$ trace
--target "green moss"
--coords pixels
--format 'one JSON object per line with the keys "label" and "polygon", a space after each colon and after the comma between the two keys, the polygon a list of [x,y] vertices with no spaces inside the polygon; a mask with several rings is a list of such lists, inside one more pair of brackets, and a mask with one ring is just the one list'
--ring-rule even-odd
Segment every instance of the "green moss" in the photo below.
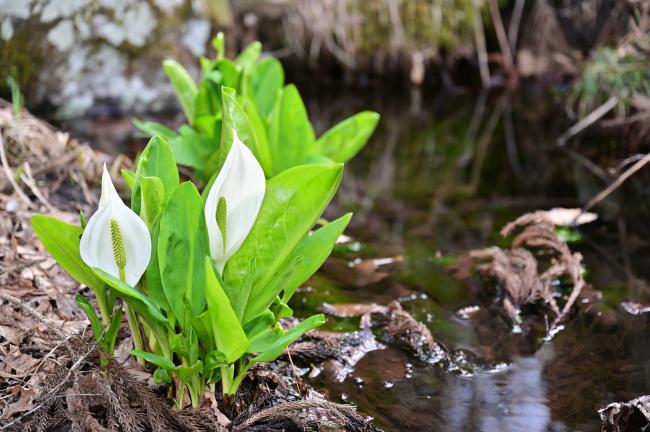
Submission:
{"label": "green moss", "polygon": [[24,91],[33,85],[44,63],[44,55],[42,43],[38,38],[32,37],[35,33],[22,30],[17,32],[9,41],[0,40],[0,94],[7,98],[10,96],[10,90],[5,84],[9,75],[13,76],[18,82],[20,87]]}

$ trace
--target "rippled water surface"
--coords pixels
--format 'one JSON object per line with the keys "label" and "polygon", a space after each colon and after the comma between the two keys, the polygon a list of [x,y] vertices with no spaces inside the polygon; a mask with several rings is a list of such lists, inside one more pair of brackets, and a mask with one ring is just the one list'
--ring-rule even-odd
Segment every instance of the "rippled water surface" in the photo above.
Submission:
{"label": "rippled water surface", "polygon": [[[353,111],[368,108],[381,112],[384,120],[369,146],[349,165],[331,216],[350,209],[356,213],[348,233],[364,245],[359,254],[371,258],[401,256],[403,260],[388,277],[376,283],[362,271],[351,272],[335,260],[294,302],[301,313],[311,312],[324,302],[375,302],[385,304],[398,298],[404,307],[429,327],[435,338],[449,350],[467,361],[467,374],[454,373],[441,366],[422,363],[393,347],[370,352],[344,382],[334,382],[325,372],[312,380],[333,398],[353,402],[388,431],[589,431],[601,429],[597,409],[611,402],[647,394],[650,349],[647,317],[629,315],[620,308],[621,301],[648,297],[648,199],[647,174],[642,173],[596,209],[601,220],[580,229],[583,241],[572,246],[584,253],[588,279],[594,289],[580,305],[580,310],[551,342],[542,342],[544,316],[532,316],[523,334],[513,334],[507,316],[496,307],[494,286],[476,279],[454,277],[463,261],[456,260],[473,248],[506,244],[497,233],[506,222],[530,210],[582,205],[607,184],[583,159],[588,158],[604,168],[613,167],[631,151],[619,138],[600,133],[575,139],[568,152],[556,148],[554,139],[567,125],[539,94],[439,96],[412,95],[399,98],[339,95],[320,89],[311,94],[308,107],[323,127]],[[481,308],[467,320],[457,319],[456,310],[474,304]],[[332,318],[329,327],[348,330],[354,322]],[[339,258],[355,267],[350,253]],[[600,154],[614,154],[612,160],[600,159]],[[453,273],[448,263],[458,262]]]}

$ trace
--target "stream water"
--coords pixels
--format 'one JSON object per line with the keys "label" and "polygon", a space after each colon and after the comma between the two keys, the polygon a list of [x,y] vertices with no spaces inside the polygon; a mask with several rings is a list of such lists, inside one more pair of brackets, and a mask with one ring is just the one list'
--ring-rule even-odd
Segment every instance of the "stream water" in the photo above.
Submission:
{"label": "stream water", "polygon": [[[580,206],[607,185],[601,177],[611,174],[590,168],[584,157],[607,169],[635,151],[607,131],[570,141],[569,150],[558,149],[554,139],[568,126],[546,96],[533,90],[513,95],[447,94],[428,96],[419,93],[394,95],[302,86],[307,105],[319,133],[347,115],[363,109],[374,109],[382,114],[382,122],[367,148],[348,165],[339,194],[326,215],[332,217],[346,211],[356,212],[347,234],[354,238],[353,247],[341,247],[323,270],[292,301],[298,317],[319,311],[323,303],[375,302],[383,305],[398,299],[403,307],[428,326],[435,338],[466,365],[461,372],[416,360],[397,348],[388,346],[368,353],[341,382],[326,372],[304,379],[336,401],[351,402],[389,431],[595,431],[601,428],[597,410],[610,402],[627,400],[650,392],[650,346],[647,316],[627,314],[620,305],[622,301],[647,299],[650,290],[644,280],[650,280],[648,207],[647,173],[640,173],[595,209],[600,220],[580,228],[581,242],[570,245],[584,254],[588,281],[594,289],[558,335],[546,343],[535,325],[516,334],[506,314],[499,309],[494,285],[477,279],[457,277],[462,256],[472,249],[508,243],[497,234],[505,223],[530,210]],[[383,275],[359,264],[359,259],[398,258]],[[328,318],[328,329],[351,331],[358,327],[358,319]],[[478,311],[464,320],[455,312],[465,306],[478,306]]]}

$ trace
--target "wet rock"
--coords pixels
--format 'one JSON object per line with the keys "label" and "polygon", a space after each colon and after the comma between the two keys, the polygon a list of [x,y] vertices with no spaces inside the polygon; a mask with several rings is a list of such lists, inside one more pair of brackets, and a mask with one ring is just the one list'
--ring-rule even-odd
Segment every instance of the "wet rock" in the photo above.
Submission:
{"label": "wet rock", "polygon": [[637,431],[646,430],[650,425],[650,396],[642,396],[628,402],[622,403],[617,402],[610,404],[606,407],[598,411],[602,422],[602,432],[616,432]]}

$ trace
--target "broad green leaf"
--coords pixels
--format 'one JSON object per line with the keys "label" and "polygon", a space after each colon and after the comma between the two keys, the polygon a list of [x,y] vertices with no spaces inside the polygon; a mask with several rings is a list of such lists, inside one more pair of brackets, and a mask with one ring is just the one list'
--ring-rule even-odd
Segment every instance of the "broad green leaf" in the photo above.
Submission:
{"label": "broad green leaf", "polygon": [[272,345],[276,341],[285,334],[285,332],[276,320],[275,316],[271,311],[267,310],[251,321],[244,326],[244,330],[250,342],[247,352],[252,353],[259,353],[268,350]]}
{"label": "broad green leaf", "polygon": [[192,325],[205,351],[211,351],[215,349],[214,337],[212,331],[211,321],[209,311],[207,310],[199,315],[192,318]]}
{"label": "broad green leaf", "polygon": [[283,291],[282,296],[283,301],[288,303],[297,288],[316,272],[325,261],[330,254],[337,240],[347,226],[353,214],[349,213],[329,223],[310,234],[302,240],[292,253],[290,257],[301,257],[300,262],[294,267],[293,271],[287,280],[279,287]]}
{"label": "broad green leaf", "polygon": [[206,166],[206,162],[218,148],[219,144],[218,140],[211,138],[208,136],[197,132],[187,125],[184,125],[179,128],[180,136],[176,139],[170,142],[170,143],[176,163],[193,167],[199,170],[203,170]]}
{"label": "broad green leaf", "polygon": [[141,198],[140,215],[151,231],[153,229],[154,225],[161,213],[165,203],[165,193],[163,183],[159,177],[142,177],[140,182]]}
{"label": "broad green leaf", "polygon": [[93,268],[93,270],[98,277],[117,292],[118,296],[124,299],[130,305],[132,304],[129,300],[133,300],[133,305],[146,314],[146,318],[150,318],[155,321],[162,323],[167,323],[167,318],[162,314],[157,306],[144,294],[120,280],[98,268]]}
{"label": "broad green leaf", "polygon": [[299,93],[294,85],[288,85],[283,90],[277,100],[273,111],[270,116],[269,135],[269,145],[271,152],[274,172],[279,173],[289,168],[303,164],[309,154],[313,154],[315,143],[315,135],[304,105]]}
{"label": "broad green leaf", "polygon": [[[247,273],[247,276],[242,285],[237,290],[235,294],[232,290],[226,290],[234,310],[239,322],[242,322],[246,309],[252,288],[253,280],[255,276],[256,259],[251,260],[249,269]],[[230,297],[230,295],[234,295],[234,297]]]}
{"label": "broad green leaf", "polygon": [[223,77],[223,86],[231,88],[238,88],[240,83],[241,76],[240,69],[231,60],[225,59],[216,61],[216,69],[222,73]]}
{"label": "broad green leaf", "polygon": [[293,310],[281,297],[277,296],[272,306],[272,310],[273,310],[278,319],[293,316]]}
{"label": "broad green leaf", "polygon": [[184,330],[188,330],[191,317],[200,314],[205,306],[205,273],[204,260],[209,254],[209,245],[202,200],[195,186],[190,182],[185,182],[179,186],[168,201],[160,220],[157,251],[162,285],[170,306],[176,318]]}
{"label": "broad green leaf", "polygon": [[272,159],[271,152],[268,141],[267,132],[264,120],[260,116],[254,103],[250,97],[244,96],[241,104],[244,111],[248,117],[251,126],[257,138],[257,152],[256,156],[265,173],[265,178],[269,178],[273,175]]}
{"label": "broad green leaf", "polygon": [[129,189],[129,190],[133,191],[135,181],[134,176],[135,176],[135,172],[131,170],[125,169],[121,169],[121,174],[127,185]]}
{"label": "broad green leaf", "polygon": [[248,340],[225,292],[218,278],[217,278],[211,258],[208,255],[205,259],[205,278],[206,282],[205,293],[211,324],[212,332],[214,336],[217,349],[225,355],[229,363],[231,363],[238,359],[245,353],[248,346]]}
{"label": "broad green leaf", "polygon": [[173,191],[178,185],[179,181],[179,175],[178,171],[171,147],[165,139],[156,136],[151,138],[138,160],[132,191],[132,199],[131,208],[138,214],[140,214],[142,200],[140,183],[143,177],[158,177],[162,184],[164,197],[169,197]]}
{"label": "broad green leaf", "polygon": [[102,326],[98,317],[93,307],[89,301],[86,297],[79,293],[75,297],[76,302],[82,310],[86,315],[91,325],[91,329],[92,329],[95,340],[99,342],[102,336],[103,330]]}
{"label": "broad green leaf", "polygon": [[301,322],[297,325],[287,330],[285,334],[277,339],[256,357],[252,361],[252,363],[270,362],[274,360],[282,354],[287,347],[306,332],[325,323],[325,319],[323,314],[317,314]]}
{"label": "broad green leaf", "polygon": [[365,111],[357,114],[339,123],[330,129],[317,140],[316,147],[318,154],[324,155],[335,162],[342,163],[346,162],[356,155],[364,146],[374,131],[380,119],[380,115],[375,112]]}
{"label": "broad green leaf", "polygon": [[104,285],[100,279],[94,274],[91,268],[84,263],[80,256],[79,246],[80,240],[83,230],[79,227],[64,222],[52,217],[44,215],[34,215],[32,218],[32,226],[35,232],[47,250],[62,268],[66,271],[77,281],[95,290],[102,289]]}
{"label": "broad green leaf", "polygon": [[222,91],[223,101],[223,122],[222,135],[217,168],[220,169],[225,160],[233,142],[233,129],[236,130],[237,134],[241,141],[249,147],[266,173],[271,164],[271,157],[267,141],[265,135],[260,139],[249,117],[237,100],[233,89],[223,87]]}
{"label": "broad green leaf", "polygon": [[342,176],[343,165],[311,165],[294,167],[268,180],[264,199],[256,221],[251,231],[239,250],[229,261],[224,270],[225,285],[231,299],[236,299],[237,293],[249,275],[250,264],[254,258],[257,264],[253,270],[253,284],[242,322],[245,323],[265,310],[274,300],[278,293],[266,289],[275,274],[281,271],[281,267],[287,260],[292,252],[323,212],[337,189]]}
{"label": "broad green leaf", "polygon": [[267,118],[273,109],[275,105],[278,94],[284,85],[284,72],[281,63],[275,58],[270,57],[260,60],[253,68],[249,80],[249,93],[255,103],[257,110],[262,118]]}
{"label": "broad green leaf", "polygon": [[217,368],[228,366],[230,362],[227,359],[225,354],[219,351],[214,350],[207,353],[205,357],[204,366],[206,373]]}
{"label": "broad green leaf", "polygon": [[136,213],[140,215],[141,197],[140,183],[143,177],[158,177],[163,186],[164,197],[170,197],[178,185],[179,178],[173,153],[169,143],[162,138],[156,136],[151,139],[138,159],[138,163],[135,172],[131,198],[131,206]]}
{"label": "broad green leaf", "polygon": [[[223,76],[220,71],[215,70],[210,72],[201,80],[196,101],[195,120],[203,116],[211,117],[214,118],[221,110],[221,87],[223,84]],[[206,130],[207,134],[212,131]]]}
{"label": "broad green leaf", "polygon": [[167,369],[159,367],[154,371],[153,378],[154,376],[154,383],[158,384],[167,383],[171,383],[171,377]]}
{"label": "broad green leaf", "polygon": [[197,361],[191,365],[193,366],[185,366],[175,367],[175,371],[178,375],[180,380],[186,382],[191,378],[197,378],[197,374],[203,369],[203,365],[202,361]]}
{"label": "broad green leaf", "polygon": [[163,68],[174,88],[182,108],[190,124],[192,124],[194,120],[195,103],[198,92],[196,85],[185,68],[174,60],[165,60],[163,63]]}
{"label": "broad green leaf", "polygon": [[255,65],[260,56],[262,47],[260,42],[256,41],[248,45],[237,57],[234,61],[234,64],[240,68],[244,73],[248,73]]}
{"label": "broad green leaf", "polygon": [[159,136],[165,140],[170,141],[177,137],[176,132],[169,128],[157,122],[149,121],[143,121],[134,118],[132,121],[135,127],[150,137]]}
{"label": "broad green leaf", "polygon": [[136,349],[132,349],[130,353],[132,356],[139,357],[150,363],[163,369],[175,371],[177,368],[175,364],[169,359],[159,355],[152,353]]}
{"label": "broad green leaf", "polygon": [[175,316],[164,291],[160,274],[160,269],[158,255],[159,219],[150,229],[152,244],[152,255],[150,263],[145,272],[146,290],[147,295],[151,298],[156,305],[165,311],[170,321],[170,325],[174,326],[175,320]]}

